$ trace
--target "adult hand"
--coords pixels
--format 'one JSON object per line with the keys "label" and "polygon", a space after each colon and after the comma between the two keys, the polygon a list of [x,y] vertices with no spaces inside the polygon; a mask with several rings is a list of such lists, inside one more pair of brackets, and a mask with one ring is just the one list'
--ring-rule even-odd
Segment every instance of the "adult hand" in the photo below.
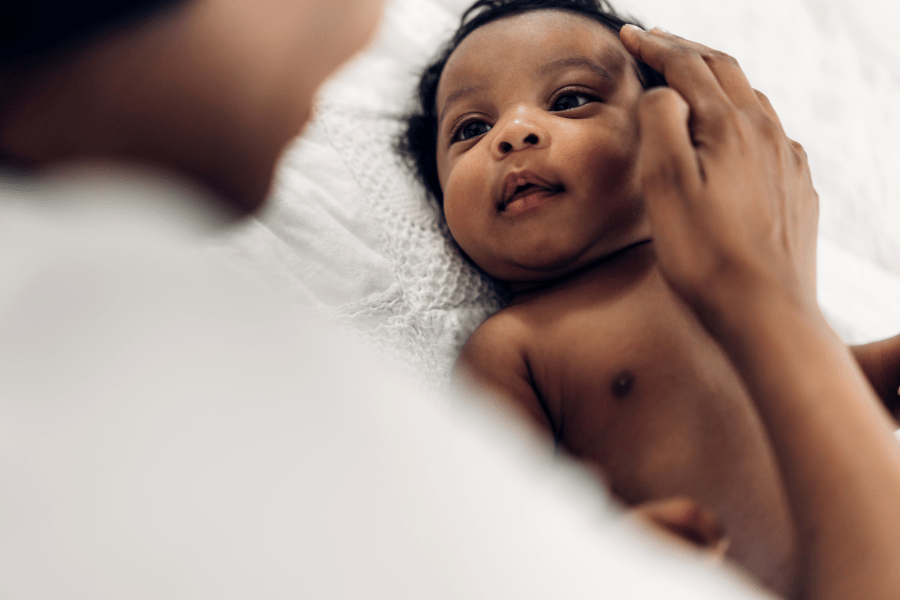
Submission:
{"label": "adult hand", "polygon": [[647,32],[626,26],[620,33],[624,45],[633,55],[664,74],[671,88],[647,91],[639,107],[642,138],[644,191],[661,270],[673,288],[687,300],[720,343],[746,384],[778,460],[798,533],[798,597],[820,600],[864,597],[871,600],[900,599],[900,518],[895,503],[900,494],[900,452],[885,414],[851,355],[824,320],[815,302],[815,245],[817,202],[803,148],[787,138],[768,100],[751,87],[737,63],[726,55],[658,30]]}
{"label": "adult hand", "polygon": [[734,299],[748,294],[751,298],[777,286],[806,305],[815,306],[815,253],[818,198],[812,185],[806,155],[800,144],[788,139],[767,97],[753,89],[736,61],[728,55],[657,29],[647,32],[629,25],[621,29],[621,40],[629,52],[664,75],[670,88],[654,88],[644,95],[639,108],[643,162],[643,187],[661,270],[673,288],[690,303],[709,327],[711,317],[733,308]]}

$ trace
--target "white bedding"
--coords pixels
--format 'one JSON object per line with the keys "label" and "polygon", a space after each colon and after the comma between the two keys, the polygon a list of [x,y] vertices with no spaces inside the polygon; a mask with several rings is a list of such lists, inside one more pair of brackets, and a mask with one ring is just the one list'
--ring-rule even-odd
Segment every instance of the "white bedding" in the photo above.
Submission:
{"label": "white bedding", "polygon": [[[420,68],[452,30],[469,0],[389,0],[380,34],[370,49],[351,63],[322,90],[315,120],[285,156],[268,210],[219,241],[217,248],[293,297],[369,333],[371,342],[398,355],[431,380],[445,381],[459,347],[478,323],[503,303],[496,288],[460,257],[423,189],[400,167],[391,150],[398,116],[407,105]],[[826,0],[618,0],[617,9],[737,56],[752,83],[770,97],[788,133],[806,147],[821,202],[819,281],[821,306],[839,333],[849,342],[860,342],[900,332],[900,178],[891,167],[900,164],[900,116],[890,108],[900,104],[900,3],[884,0],[850,3]]]}

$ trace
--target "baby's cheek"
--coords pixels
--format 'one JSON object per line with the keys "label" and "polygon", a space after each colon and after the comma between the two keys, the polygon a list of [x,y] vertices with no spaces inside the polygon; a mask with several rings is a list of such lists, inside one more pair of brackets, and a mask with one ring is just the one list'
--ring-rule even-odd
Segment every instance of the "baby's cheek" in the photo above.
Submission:
{"label": "baby's cheek", "polygon": [[475,205],[485,196],[489,186],[484,168],[478,165],[476,161],[460,161],[449,173],[444,186],[445,197],[448,193],[452,195],[457,203]]}
{"label": "baby's cheek", "polygon": [[617,142],[610,140],[610,142],[593,148],[591,152],[586,153],[587,161],[582,167],[586,173],[591,173],[598,185],[609,191],[633,184],[638,164],[638,145],[630,140],[625,140]]}
{"label": "baby's cheek", "polygon": [[473,180],[474,174],[460,169],[455,169],[448,174],[443,186],[444,198],[444,212],[447,223],[457,241],[461,242],[468,237],[474,227],[478,213],[476,204],[479,197],[476,193],[477,185]]}

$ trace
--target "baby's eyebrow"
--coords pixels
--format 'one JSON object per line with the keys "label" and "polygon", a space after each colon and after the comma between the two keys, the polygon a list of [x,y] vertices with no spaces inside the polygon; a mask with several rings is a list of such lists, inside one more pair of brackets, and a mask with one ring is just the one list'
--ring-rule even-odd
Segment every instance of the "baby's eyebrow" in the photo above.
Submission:
{"label": "baby's eyebrow", "polygon": [[454,102],[472,94],[483,90],[483,86],[475,86],[469,85],[459,89],[450,94],[445,102],[445,106],[441,113],[438,125],[438,129],[440,129],[448,110]]}
{"label": "baby's eyebrow", "polygon": [[545,77],[565,68],[581,67],[585,67],[593,71],[601,77],[615,81],[608,71],[598,64],[583,57],[568,57],[562,58],[546,64],[537,69],[536,74],[541,77]]}

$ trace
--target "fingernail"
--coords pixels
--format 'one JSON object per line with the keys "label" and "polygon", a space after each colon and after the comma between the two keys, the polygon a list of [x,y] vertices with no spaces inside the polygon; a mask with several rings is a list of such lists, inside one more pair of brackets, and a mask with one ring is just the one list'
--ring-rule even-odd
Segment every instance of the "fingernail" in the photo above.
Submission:
{"label": "fingernail", "polygon": [[627,24],[623,25],[622,29],[628,29],[633,30],[637,32],[644,32],[644,30],[638,26],[633,24]]}

